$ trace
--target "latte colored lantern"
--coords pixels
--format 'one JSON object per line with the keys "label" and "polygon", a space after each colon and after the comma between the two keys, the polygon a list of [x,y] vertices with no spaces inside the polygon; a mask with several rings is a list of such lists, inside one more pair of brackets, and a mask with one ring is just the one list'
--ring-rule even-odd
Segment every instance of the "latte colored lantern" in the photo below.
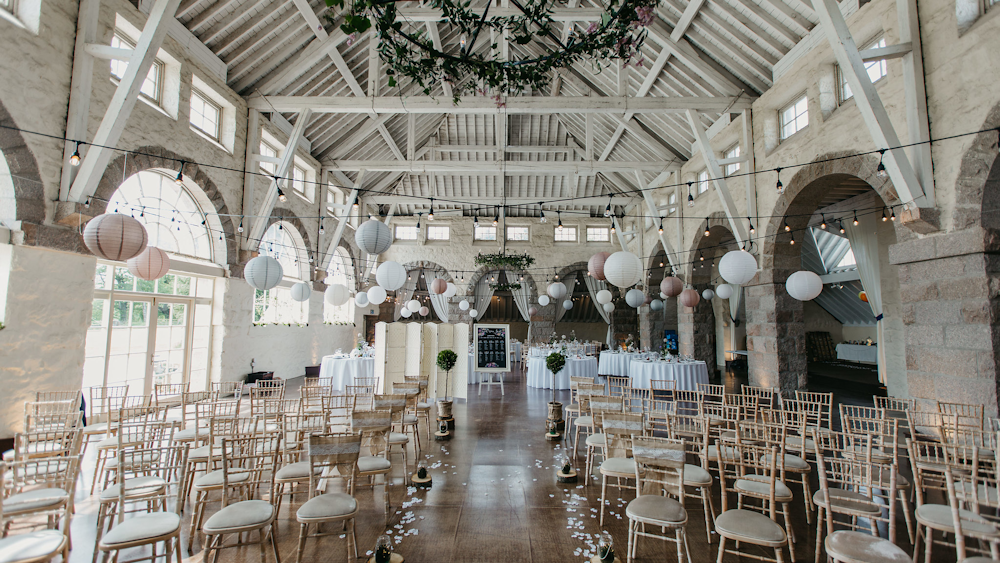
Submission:
{"label": "latte colored lantern", "polygon": [[164,276],[168,271],[170,267],[170,260],[165,251],[157,247],[147,246],[142,252],[127,261],[128,270],[134,275],[142,279],[151,281],[156,280]]}
{"label": "latte colored lantern", "polygon": [[691,308],[695,307],[699,303],[700,297],[695,289],[686,289],[681,292],[678,298],[679,301],[683,306]]}
{"label": "latte colored lantern", "polygon": [[148,235],[142,223],[132,217],[115,213],[106,213],[92,219],[86,224],[83,234],[84,243],[91,252],[97,256],[108,260],[123,261],[136,257],[147,247]]}
{"label": "latte colored lantern", "polygon": [[664,296],[664,298],[674,297],[680,294],[683,290],[683,284],[679,278],[671,276],[663,279],[660,284],[660,289]]}
{"label": "latte colored lantern", "polygon": [[591,257],[588,262],[588,272],[595,278],[602,281],[605,280],[604,268],[606,260],[611,254],[607,252],[599,252]]}
{"label": "latte colored lantern", "polygon": [[431,283],[428,289],[430,293],[436,295],[443,294],[447,291],[447,287],[448,283],[446,280],[439,278],[435,278]]}

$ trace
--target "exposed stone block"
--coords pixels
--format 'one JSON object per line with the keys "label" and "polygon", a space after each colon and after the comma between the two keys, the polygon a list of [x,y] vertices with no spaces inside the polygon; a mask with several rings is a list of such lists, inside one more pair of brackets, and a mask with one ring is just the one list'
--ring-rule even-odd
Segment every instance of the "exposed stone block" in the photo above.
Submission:
{"label": "exposed stone block", "polygon": [[944,327],[945,340],[944,345],[949,348],[960,348],[976,350],[990,350],[992,357],[993,343],[993,334],[990,325],[986,324],[963,324],[961,325]]}
{"label": "exposed stone block", "polygon": [[987,324],[991,322],[990,305],[988,301],[984,300],[969,300],[962,303],[961,310],[961,322],[975,324]]}
{"label": "exposed stone block", "polygon": [[[928,301],[933,300],[938,298],[938,290],[936,282],[917,283],[901,283],[900,288],[901,301],[905,303]],[[901,266],[901,270],[907,266]]]}
{"label": "exposed stone block", "polygon": [[930,326],[922,326],[917,325],[907,327],[905,331],[906,335],[906,342],[908,347],[927,347],[942,346],[945,342],[944,338],[945,330],[949,329],[954,327]]}
{"label": "exposed stone block", "polygon": [[920,371],[957,377],[978,377],[978,360],[977,353],[973,350],[952,349],[944,348],[925,348],[917,350],[917,364]]}

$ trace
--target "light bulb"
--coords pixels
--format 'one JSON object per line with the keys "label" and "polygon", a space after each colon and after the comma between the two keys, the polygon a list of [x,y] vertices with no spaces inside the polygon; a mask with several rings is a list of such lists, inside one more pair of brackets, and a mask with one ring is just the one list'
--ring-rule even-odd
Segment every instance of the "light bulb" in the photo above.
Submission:
{"label": "light bulb", "polygon": [[780,174],[781,168],[777,168],[776,170],[777,176],[776,189],[779,195],[784,193],[785,189],[780,179]]}
{"label": "light bulb", "polygon": [[237,228],[237,232],[239,233],[243,233],[244,231],[243,223],[242,218],[241,220],[238,227]]}
{"label": "light bulb", "polygon": [[283,202],[287,202],[287,197],[284,193],[280,188],[277,188],[278,197],[279,201]]}
{"label": "light bulb", "polygon": [[749,231],[750,235],[755,234],[755,228],[750,217],[747,217],[749,225]]}
{"label": "light bulb", "polygon": [[466,40],[466,35],[463,33],[460,37],[460,47],[463,51],[465,49],[467,41]]}
{"label": "light bulb", "polygon": [[81,157],[79,151],[80,144],[78,141],[74,152],[70,158],[70,162],[72,166],[78,166],[81,161]]}
{"label": "light bulb", "polygon": [[825,220],[825,215],[826,214],[822,215],[822,219],[821,228],[825,230],[826,228],[827,230],[827,224]]}
{"label": "light bulb", "polygon": [[858,226],[859,224],[859,222],[857,218],[856,211],[854,213],[853,224],[854,226]]}

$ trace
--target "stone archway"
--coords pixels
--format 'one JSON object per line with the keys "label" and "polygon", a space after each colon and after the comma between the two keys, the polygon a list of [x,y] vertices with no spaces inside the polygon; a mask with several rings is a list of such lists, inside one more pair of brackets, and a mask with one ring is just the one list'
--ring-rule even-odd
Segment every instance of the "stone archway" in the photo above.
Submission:
{"label": "stone archway", "polygon": [[0,103],[0,125],[5,126],[0,128],[0,150],[7,162],[16,201],[16,220],[40,225],[44,222],[46,213],[46,204],[43,184],[36,159],[28,147],[15,122],[2,103]]}

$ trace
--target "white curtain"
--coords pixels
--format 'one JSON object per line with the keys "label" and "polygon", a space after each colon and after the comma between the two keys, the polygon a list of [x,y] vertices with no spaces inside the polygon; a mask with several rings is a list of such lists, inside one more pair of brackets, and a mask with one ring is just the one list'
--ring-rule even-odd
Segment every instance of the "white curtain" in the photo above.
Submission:
{"label": "white curtain", "polygon": [[394,320],[397,321],[401,318],[401,310],[412,297],[417,284],[417,276],[410,274],[408,280],[404,283],[403,287],[397,290],[397,301],[395,305],[394,316]]}
{"label": "white curtain", "polygon": [[532,329],[530,316],[528,311],[530,307],[531,292],[527,283],[522,283],[517,278],[517,274],[505,270],[504,273],[508,284],[521,283],[521,289],[512,291],[513,298],[519,312],[524,320],[529,323],[526,342],[530,342]]}
{"label": "white curtain", "polygon": [[[729,300],[730,316],[731,320],[729,325],[730,331],[730,345],[732,350],[738,350],[736,339],[737,327],[737,321],[739,321],[739,310],[743,295],[743,287],[740,285],[733,284],[733,291]],[[733,355],[733,360],[737,359],[737,355]]]}
{"label": "white curtain", "polygon": [[430,295],[430,300],[433,308],[440,320],[444,323],[450,323],[448,312],[449,310],[449,298],[440,293],[435,295]]}
{"label": "white curtain", "polygon": [[878,239],[877,235],[878,219],[874,214],[868,214],[858,217],[859,224],[855,226],[852,221],[844,224],[845,231],[855,258],[861,283],[867,296],[869,304],[876,321],[878,373],[880,383],[885,383],[885,359],[883,331],[883,310],[881,296],[881,284]]}
{"label": "white curtain", "polygon": [[575,286],[577,276],[577,272],[572,272],[563,282],[567,289],[567,295],[561,300],[554,300],[556,309],[555,322],[560,322],[566,313],[566,309],[562,305],[562,301],[572,298],[573,291]]}
{"label": "white curtain", "polygon": [[606,339],[606,343],[610,349],[613,347],[612,342],[612,334],[609,313],[605,312],[602,305],[597,302],[596,297],[596,293],[607,288],[607,283],[590,276],[584,276],[584,280],[589,292],[590,298],[604,321],[609,324]]}
{"label": "white curtain", "polygon": [[473,308],[475,308],[478,314],[474,320],[478,320],[484,316],[494,294],[490,279],[491,272],[486,272],[476,283],[474,291],[474,299]]}

